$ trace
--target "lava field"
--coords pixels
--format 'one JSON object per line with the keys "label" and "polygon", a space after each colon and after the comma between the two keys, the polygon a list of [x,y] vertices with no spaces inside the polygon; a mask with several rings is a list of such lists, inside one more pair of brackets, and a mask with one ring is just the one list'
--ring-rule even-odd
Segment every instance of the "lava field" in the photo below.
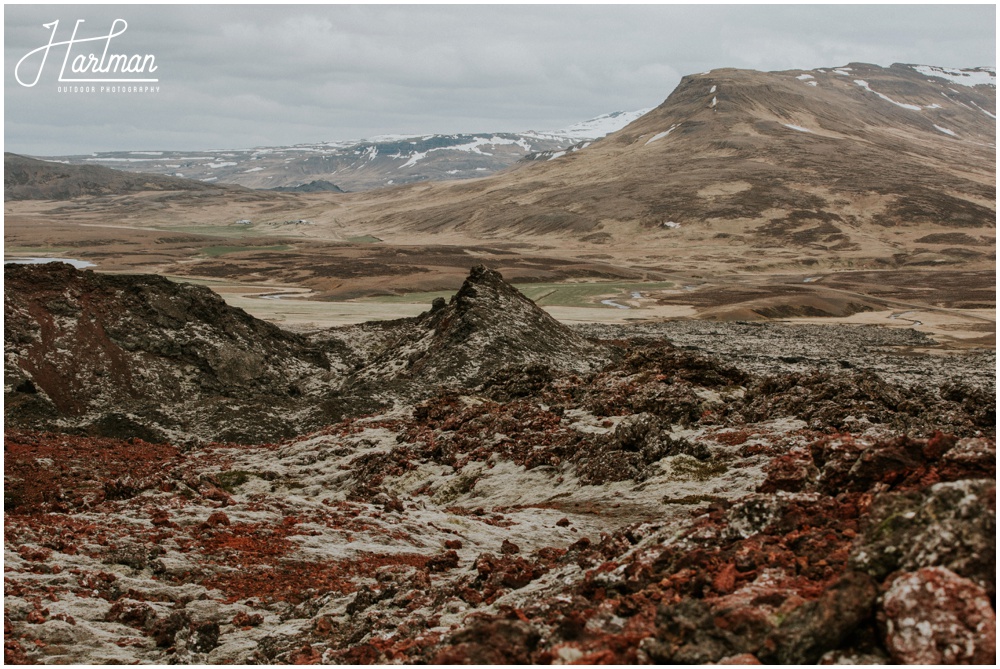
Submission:
{"label": "lava field", "polygon": [[59,265],[5,267],[5,663],[263,663],[612,664],[635,663],[993,663],[995,659],[995,353],[987,349],[943,356],[913,353],[932,344],[917,332],[884,328],[688,322],[570,328],[555,321],[490,269],[476,266],[458,294],[415,318],[300,333],[287,332],[230,307],[207,289],[149,276],[103,275]]}

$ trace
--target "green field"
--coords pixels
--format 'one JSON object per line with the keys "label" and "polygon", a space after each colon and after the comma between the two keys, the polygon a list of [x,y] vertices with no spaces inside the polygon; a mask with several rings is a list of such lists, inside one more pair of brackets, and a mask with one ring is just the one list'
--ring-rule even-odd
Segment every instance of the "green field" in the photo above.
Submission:
{"label": "green field", "polygon": [[24,254],[35,256],[49,256],[53,254],[68,253],[71,249],[63,247],[34,247],[10,245],[6,245],[4,250],[11,253]]}
{"label": "green field", "polygon": [[253,229],[249,226],[221,225],[182,225],[172,226],[155,225],[151,228],[161,231],[175,233],[184,233],[220,237],[240,238],[250,236],[261,236],[261,231]]}
{"label": "green field", "polygon": [[[544,283],[516,284],[517,289],[541,306],[588,307],[600,307],[615,308],[601,303],[601,299],[628,299],[632,292],[647,292],[673,288],[675,284],[671,282],[595,282],[591,283]],[[450,298],[455,292],[441,291],[435,292],[408,293],[401,295],[372,297],[368,299],[374,302],[407,304],[416,303],[429,303],[437,297]]]}
{"label": "green field", "polygon": [[212,257],[216,257],[230,253],[241,252],[276,251],[285,251],[293,248],[288,245],[275,245],[273,246],[211,246],[203,248],[199,253]]}

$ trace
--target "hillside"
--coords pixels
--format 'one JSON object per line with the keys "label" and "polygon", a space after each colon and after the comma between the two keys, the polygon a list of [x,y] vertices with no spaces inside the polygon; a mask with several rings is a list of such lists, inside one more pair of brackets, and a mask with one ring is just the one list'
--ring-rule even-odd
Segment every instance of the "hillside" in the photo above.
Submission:
{"label": "hillside", "polygon": [[[231,284],[242,293],[302,288],[317,303],[303,306],[301,321],[330,323],[323,300],[415,296],[403,313],[419,314],[437,292],[458,290],[471,263],[489,263],[517,282],[587,282],[591,287],[548,289],[542,305],[561,310],[559,318],[605,321],[612,310],[623,320],[686,316],[721,320],[831,318],[915,328],[961,346],[991,342],[995,328],[995,80],[991,70],[958,70],[902,65],[885,68],[855,63],[842,68],[767,73],[726,69],[687,77],[662,105],[604,139],[526,155],[517,166],[491,177],[457,182],[423,182],[361,193],[264,191],[241,188],[150,192],[52,202],[14,202],[7,206],[5,236],[9,254],[32,257],[49,248],[53,255],[92,261],[100,271],[149,272]],[[300,302],[234,298],[260,317],[281,319]],[[418,167],[451,157],[481,157],[467,143],[424,152]],[[383,312],[384,305],[358,305],[358,321]],[[612,281],[660,282],[656,285],[617,284]],[[229,169],[217,155],[213,169]],[[68,167],[42,162],[47,171]]]}
{"label": "hillside", "polygon": [[4,201],[19,200],[67,200],[84,196],[97,196],[118,195],[148,191],[222,192],[223,187],[175,177],[150,174],[130,174],[96,165],[78,166],[40,160],[5,152],[4,157]]}
{"label": "hillside", "polygon": [[995,216],[995,84],[986,70],[965,77],[930,68],[897,64],[889,68],[853,63],[846,67],[808,71],[764,72],[724,69],[686,77],[665,102],[623,129],[590,146],[483,181],[463,184],[440,184],[356,195],[345,202],[355,220],[365,220],[376,234],[456,231],[482,237],[557,235],[568,241],[610,245],[637,244],[709,261],[740,258],[741,264],[752,265],[745,249],[754,248],[752,256],[773,261],[802,254],[823,261],[878,257],[890,264],[922,264],[992,257]]}

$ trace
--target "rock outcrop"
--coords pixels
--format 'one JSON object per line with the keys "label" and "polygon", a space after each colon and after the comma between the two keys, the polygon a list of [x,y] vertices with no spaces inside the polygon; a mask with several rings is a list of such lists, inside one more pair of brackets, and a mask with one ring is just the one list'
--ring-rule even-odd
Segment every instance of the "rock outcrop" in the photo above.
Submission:
{"label": "rock outcrop", "polygon": [[205,287],[172,282],[154,275],[111,275],[77,270],[65,264],[5,265],[5,414],[8,426],[71,430],[94,435],[153,440],[224,439],[252,442],[297,434],[311,424],[303,396],[322,392],[321,384],[336,379],[336,362],[301,338],[227,305],[218,295]]}
{"label": "rock outcrop", "polygon": [[469,388],[478,386],[505,369],[522,369],[538,366],[564,373],[582,373],[594,370],[610,359],[607,349],[584,338],[560,323],[505,281],[499,272],[480,265],[473,268],[461,288],[448,303],[436,302],[430,311],[407,324],[357,376],[358,382],[397,383],[410,393],[425,394],[413,387],[455,386]]}
{"label": "rock outcrop", "polygon": [[471,389],[508,370],[539,366],[551,372],[584,373],[609,360],[608,350],[564,327],[490,269],[477,266],[448,305],[438,303],[421,317],[317,334],[310,341],[231,307],[207,288],[174,282],[152,275],[107,275],[51,264],[5,266],[5,379],[6,415],[9,425],[37,429],[73,430],[85,434],[152,440],[224,440],[256,442],[297,435],[309,429],[405,401],[424,399],[444,387]]}

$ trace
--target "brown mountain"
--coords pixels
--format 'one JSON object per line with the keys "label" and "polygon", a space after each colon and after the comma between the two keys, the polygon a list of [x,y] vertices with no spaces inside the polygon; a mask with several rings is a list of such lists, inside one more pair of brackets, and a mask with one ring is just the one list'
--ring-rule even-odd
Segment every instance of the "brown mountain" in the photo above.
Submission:
{"label": "brown mountain", "polygon": [[[359,194],[348,199],[351,217],[385,233],[454,231],[480,237],[551,234],[576,242],[637,244],[703,258],[754,260],[804,253],[819,259],[908,257],[915,263],[938,261],[947,247],[964,247],[965,259],[988,256],[995,223],[995,85],[962,85],[992,79],[987,70],[960,72],[898,64],[888,68],[856,63],[841,68],[771,72],[724,69],[686,77],[663,104],[618,132],[582,150],[476,182],[414,186],[384,193]],[[966,244],[927,244],[927,235],[961,234]],[[758,249],[751,259],[745,259],[747,246]]]}
{"label": "brown mountain", "polygon": [[94,165],[80,166],[45,161],[5,152],[4,157],[4,201],[19,200],[67,200],[82,196],[94,196],[117,195],[147,191],[189,191],[220,192],[233,186],[220,186],[187,179],[151,174],[133,174]]}

